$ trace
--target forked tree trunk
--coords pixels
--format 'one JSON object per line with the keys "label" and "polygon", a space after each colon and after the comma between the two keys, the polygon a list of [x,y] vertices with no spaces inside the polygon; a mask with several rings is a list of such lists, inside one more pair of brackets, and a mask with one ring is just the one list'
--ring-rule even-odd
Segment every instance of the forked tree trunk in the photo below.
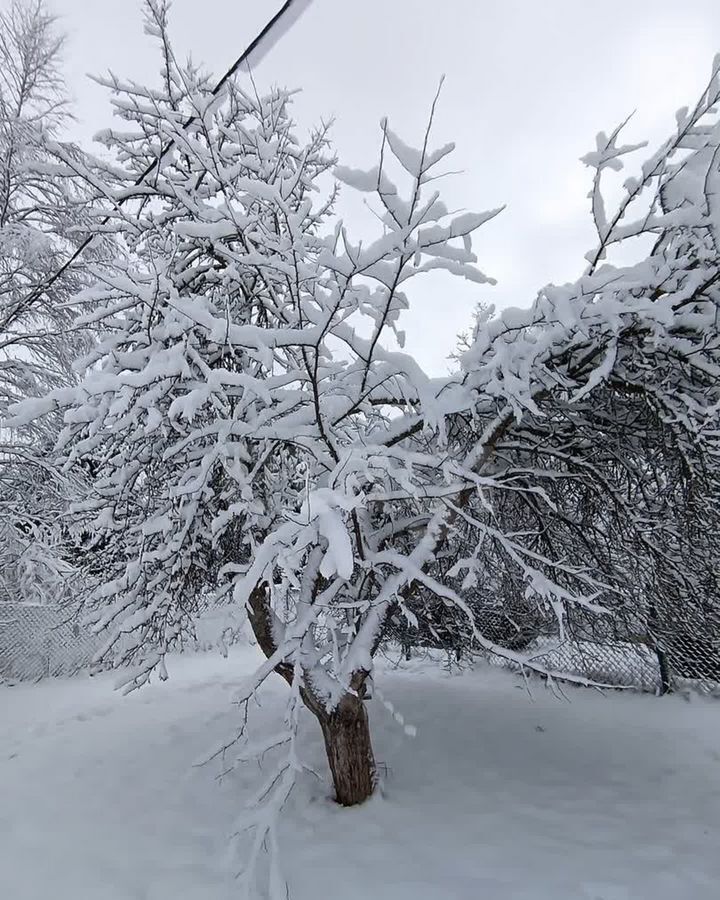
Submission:
{"label": "forked tree trunk", "polygon": [[[322,730],[337,802],[345,806],[360,804],[370,797],[375,785],[375,764],[370,735],[367,711],[361,696],[365,694],[365,676],[357,672],[358,677],[352,678],[351,685],[354,693],[347,693],[333,712],[328,712],[307,687],[300,687],[301,697],[306,706],[317,718]],[[248,602],[250,622],[259,645],[268,658],[277,650],[272,632],[272,615],[267,598],[267,585],[260,582],[252,592]],[[294,667],[283,661],[274,669],[288,684],[292,684],[295,676]]]}
{"label": "forked tree trunk", "polygon": [[366,704],[359,698],[348,693],[333,712],[318,717],[322,729],[337,802],[345,807],[362,803],[370,797],[374,789],[376,771],[371,741]]}

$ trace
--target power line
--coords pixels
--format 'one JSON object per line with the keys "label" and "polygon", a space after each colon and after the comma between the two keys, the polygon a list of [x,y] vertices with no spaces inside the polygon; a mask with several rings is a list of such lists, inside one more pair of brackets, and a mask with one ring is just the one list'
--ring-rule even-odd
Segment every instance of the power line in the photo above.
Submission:
{"label": "power line", "polygon": [[[258,61],[263,54],[262,45],[269,40],[271,34],[280,21],[287,16],[293,23],[310,4],[311,0],[287,0],[256,36],[220,79],[211,92],[212,96],[216,97],[244,63],[249,63],[253,53]],[[31,303],[54,284],[84,252],[92,242],[96,235],[92,234],[86,237],[62,265],[46,280],[31,291],[24,300],[22,305]],[[176,142],[174,138],[164,145],[155,159],[135,180],[134,186],[141,185],[174,146]],[[182,128],[186,130],[199,116],[195,113],[183,122]],[[122,206],[130,197],[119,200],[117,206]],[[103,225],[111,221],[109,216],[102,220]]]}

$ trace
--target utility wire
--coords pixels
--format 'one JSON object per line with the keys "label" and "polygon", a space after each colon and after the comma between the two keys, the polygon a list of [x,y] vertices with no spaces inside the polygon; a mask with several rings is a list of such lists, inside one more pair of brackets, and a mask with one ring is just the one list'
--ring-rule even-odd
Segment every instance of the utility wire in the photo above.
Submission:
{"label": "utility wire", "polygon": [[[225,73],[212,90],[211,95],[215,98],[244,63],[249,61],[252,55],[259,50],[262,54],[261,45],[268,38],[275,27],[294,7],[295,19],[309,4],[308,0],[287,0],[266,24]],[[86,237],[62,265],[49,277],[30,291],[21,305],[30,304],[54,284],[84,252],[97,235],[93,234]],[[176,143],[174,138],[164,145],[155,159],[135,180],[134,186],[140,186],[151,173],[159,166],[163,159]],[[194,114],[183,122],[182,128],[185,129],[198,119],[198,114]],[[118,201],[118,207],[131,198],[127,197]],[[101,224],[106,225],[110,220],[110,215],[103,219]]]}

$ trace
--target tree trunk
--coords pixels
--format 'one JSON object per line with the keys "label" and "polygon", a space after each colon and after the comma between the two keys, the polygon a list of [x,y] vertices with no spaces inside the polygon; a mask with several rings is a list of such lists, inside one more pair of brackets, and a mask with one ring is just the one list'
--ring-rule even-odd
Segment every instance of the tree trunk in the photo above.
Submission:
{"label": "tree trunk", "polygon": [[325,742],[326,751],[335,790],[335,800],[344,807],[362,803],[370,797],[375,785],[375,764],[370,735],[367,710],[363,700],[348,693],[334,711],[319,718]]}
{"label": "tree trunk", "polygon": [[[350,806],[362,803],[371,796],[375,785],[375,764],[370,735],[367,711],[362,698],[365,694],[367,672],[356,672],[351,681],[351,689],[356,693],[347,693],[333,712],[327,712],[308,686],[300,686],[300,694],[305,705],[319,721],[323,734],[337,802],[344,806]],[[276,648],[272,632],[272,613],[267,600],[267,585],[260,582],[252,592],[248,602],[250,622],[259,645],[268,658],[272,656]],[[292,684],[295,677],[294,667],[286,662],[281,662],[274,669],[288,684]]]}

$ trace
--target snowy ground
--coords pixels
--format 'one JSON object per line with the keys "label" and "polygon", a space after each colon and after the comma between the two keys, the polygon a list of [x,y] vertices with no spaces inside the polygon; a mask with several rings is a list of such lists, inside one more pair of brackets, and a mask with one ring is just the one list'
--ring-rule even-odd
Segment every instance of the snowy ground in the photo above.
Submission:
{"label": "snowy ground", "polygon": [[[453,676],[416,662],[381,677],[383,692],[419,731],[409,739],[376,699],[371,704],[377,757],[388,769],[383,793],[361,809],[343,810],[328,802],[319,790],[302,789],[294,796],[281,837],[292,900],[633,900],[706,900],[717,897],[720,875],[720,702],[570,690],[562,700],[537,683],[531,699],[516,675],[489,669]],[[228,734],[237,716],[228,698],[255,661],[254,650],[240,649],[226,660],[206,654],[175,659],[170,681],[124,698],[112,693],[110,676],[0,688],[0,896],[9,900],[223,900],[239,895],[228,864],[227,839],[247,793],[258,784],[258,768],[252,764],[219,782],[212,767],[192,768],[195,758]],[[280,679],[266,690],[254,723],[259,733],[270,729],[285,694]],[[321,740],[309,721],[303,743],[309,759],[322,766]]]}

